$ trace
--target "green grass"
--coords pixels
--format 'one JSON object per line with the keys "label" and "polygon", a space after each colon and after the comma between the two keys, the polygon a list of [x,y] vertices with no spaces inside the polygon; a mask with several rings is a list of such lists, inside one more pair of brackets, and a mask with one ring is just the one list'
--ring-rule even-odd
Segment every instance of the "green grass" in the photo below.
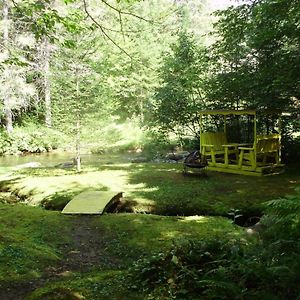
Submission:
{"label": "green grass", "polygon": [[67,170],[54,168],[40,169],[28,169],[15,172],[15,179],[1,183],[2,189],[11,191],[19,197],[34,205],[43,204],[50,209],[60,209],[78,193],[88,190],[103,190],[122,191],[134,204],[134,210],[140,212],[142,211],[165,215],[219,215],[226,216],[232,209],[239,210],[245,217],[260,215],[262,210],[262,203],[268,200],[275,199],[294,192],[294,188],[300,183],[300,174],[297,170],[297,166],[288,168],[284,174],[264,177],[255,177],[213,172],[209,172],[207,177],[191,176],[182,176],[182,164],[132,164],[123,162],[118,164],[91,163],[83,166],[83,172],[77,175],[75,170]]}
{"label": "green grass", "polygon": [[144,299],[144,295],[139,292],[135,292],[128,289],[127,286],[128,282],[124,279],[127,275],[127,271],[103,271],[101,272],[97,271],[86,274],[77,274],[72,278],[60,281],[35,290],[31,295],[26,298],[26,300],[38,300],[42,299],[53,300],[77,300],[86,299],[93,300],[99,299],[104,300],[121,299],[128,299],[137,300]]}
{"label": "green grass", "polygon": [[255,177],[221,173],[215,172],[209,172],[207,178],[203,177],[191,176],[183,177],[181,171],[181,166],[177,165],[155,164],[137,166],[130,174],[130,182],[133,184],[142,184],[144,187],[133,192],[134,196],[143,198],[154,201],[155,205],[155,211],[160,214],[169,215],[175,215],[180,214],[189,215],[198,214],[225,215],[232,209],[239,209],[244,215],[253,215],[261,213],[262,208],[261,204],[268,200],[280,197],[286,194],[293,193],[295,188],[300,182],[300,173],[295,169],[287,169],[286,173],[277,176],[261,177]]}
{"label": "green grass", "polygon": [[[208,177],[190,176],[182,176],[182,164],[129,164],[125,160],[108,163],[110,158],[104,157],[101,163],[89,162],[83,165],[83,172],[78,174],[72,169],[46,168],[17,170],[9,176],[3,171],[0,185],[1,201],[14,203],[19,200],[36,205],[42,205],[50,209],[60,209],[75,195],[86,190],[112,190],[125,192],[125,196],[133,202],[134,210],[153,214],[110,214],[92,218],[90,224],[96,240],[102,240],[104,261],[115,260],[115,264],[97,265],[85,272],[73,271],[66,277],[58,277],[36,289],[28,299],[98,299],[143,299],[143,295],[138,295],[126,288],[126,277],[130,266],[141,257],[148,257],[156,253],[169,250],[176,241],[192,239],[193,240],[226,239],[233,240],[242,239],[249,243],[253,242],[245,237],[245,231],[226,218],[231,209],[240,210],[244,216],[251,216],[262,213],[263,203],[271,199],[277,199],[288,194],[293,194],[295,188],[300,182],[300,171],[296,166],[287,169],[286,173],[277,176],[263,177],[253,177],[209,172]],[[39,280],[49,267],[55,267],[67,258],[67,250],[73,250],[72,229],[76,220],[80,223],[80,216],[66,216],[54,211],[28,205],[16,204],[12,205],[0,203],[0,284],[9,285],[20,281]],[[5,200],[10,192],[17,196],[12,200]]]}
{"label": "green grass", "polygon": [[187,239],[195,239],[204,240],[225,237],[235,239],[245,237],[244,232],[241,228],[234,225],[228,219],[220,217],[206,217],[202,216],[182,217],[170,217],[150,215],[132,214],[109,214],[95,220],[95,224],[100,228],[105,229],[105,234],[108,242],[107,249],[113,254],[121,258],[121,266],[130,265],[136,260],[142,256],[146,256],[170,248],[176,240]]}
{"label": "green grass", "polygon": [[121,214],[117,215],[112,215],[108,214],[98,218],[93,218],[93,226],[98,229],[99,234],[94,238],[100,238],[106,241],[104,246],[107,251],[103,254],[113,257],[119,261],[118,269],[110,270],[100,269],[96,267],[92,272],[84,273],[73,273],[68,278],[54,282],[36,290],[28,299],[84,299],[80,297],[87,299],[144,299],[144,296],[129,289],[130,283],[128,280],[128,270],[136,261],[142,257],[147,257],[171,248],[173,244],[184,239],[206,240],[217,238],[231,240],[246,239],[245,232],[240,228],[234,225],[227,219],[220,217],[169,217],[150,215]]}
{"label": "green grass", "polygon": [[67,219],[63,220],[57,212],[52,212],[46,211],[40,208],[25,206],[27,205],[16,205],[0,204],[0,282],[27,280],[40,277],[45,267],[55,264],[60,258],[61,254],[58,249],[61,244],[68,242],[68,232]]}

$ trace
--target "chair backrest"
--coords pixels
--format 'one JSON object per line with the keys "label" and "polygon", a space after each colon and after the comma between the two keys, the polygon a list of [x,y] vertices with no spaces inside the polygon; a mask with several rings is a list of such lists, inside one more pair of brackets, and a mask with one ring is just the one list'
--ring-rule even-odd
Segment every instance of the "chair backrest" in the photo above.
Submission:
{"label": "chair backrest", "polygon": [[227,144],[227,138],[225,132],[205,132],[201,134],[201,138],[200,145],[214,145],[214,150],[218,151],[219,150],[224,150],[224,147],[223,149],[222,145]]}
{"label": "chair backrest", "polygon": [[257,136],[256,151],[258,153],[267,153],[279,151],[280,145],[280,135],[278,134],[272,134],[268,135],[259,135]]}

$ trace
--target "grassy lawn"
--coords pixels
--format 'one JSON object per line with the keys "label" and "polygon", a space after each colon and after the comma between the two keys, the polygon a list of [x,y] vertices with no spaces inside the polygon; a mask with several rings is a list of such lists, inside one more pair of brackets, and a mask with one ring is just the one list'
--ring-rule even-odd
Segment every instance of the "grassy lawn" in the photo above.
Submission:
{"label": "grassy lawn", "polygon": [[[123,161],[119,163],[91,163],[84,165],[83,172],[77,175],[74,169],[61,169],[53,167],[13,171],[8,178],[2,169],[0,215],[0,285],[2,289],[0,297],[4,299],[12,289],[19,290],[14,299],[42,299],[144,299],[144,296],[128,289],[127,274],[130,267],[140,258],[170,249],[173,245],[182,240],[201,240],[206,241],[212,239],[241,240],[251,244],[253,240],[247,237],[243,228],[234,225],[230,219],[224,218],[232,209],[241,211],[244,216],[261,215],[264,201],[294,193],[295,188],[300,185],[300,174],[298,166],[290,166],[285,173],[277,176],[261,177],[251,177],[209,172],[207,177],[192,176],[183,176],[181,164],[131,164]],[[109,214],[89,217],[61,215],[59,211],[44,210],[40,205],[59,210],[75,195],[86,190],[104,190],[123,191],[132,204],[135,211],[148,214]],[[19,200],[33,205],[17,204]]]}
{"label": "grassy lawn", "polygon": [[56,264],[62,256],[59,250],[60,245],[68,243],[69,239],[67,219],[62,219],[60,215],[56,212],[45,211],[43,208],[35,208],[24,205],[14,205],[0,204],[0,266],[0,282],[3,284],[9,281],[18,281],[27,280],[40,277],[46,266],[50,266]]}
{"label": "grassy lawn", "polygon": [[[6,287],[18,288],[28,295],[28,299],[108,299],[113,296],[113,299],[125,299],[130,295],[130,299],[143,299],[142,295],[138,295],[127,289],[126,275],[130,266],[140,258],[149,256],[168,249],[175,243],[183,239],[189,239],[206,240],[216,238],[222,238],[234,240],[246,238],[245,232],[225,218],[197,216],[193,217],[172,217],[136,214],[109,214],[102,216],[88,217],[88,227],[98,244],[89,245],[89,240],[85,238],[78,241],[72,232],[78,230],[73,225],[83,226],[80,216],[66,216],[59,213],[47,211],[40,208],[21,205],[2,204],[0,210],[1,222],[0,265],[1,263],[0,284],[4,289],[0,295],[5,298]],[[82,263],[76,260],[70,263],[72,252],[85,252],[93,247],[99,250],[97,260],[91,259],[92,264],[86,269],[83,264],[79,270],[76,265]],[[34,281],[34,291],[29,289],[25,282]],[[91,258],[87,258],[89,264]]]}
{"label": "grassy lawn", "polygon": [[0,186],[4,190],[8,190],[27,202],[34,205],[44,204],[47,208],[61,210],[69,200],[79,193],[86,190],[103,190],[122,191],[131,201],[134,211],[166,215],[221,215],[226,216],[232,210],[240,210],[245,217],[261,215],[262,203],[271,199],[275,199],[294,192],[295,187],[300,184],[300,174],[298,166],[289,166],[285,173],[277,176],[255,177],[213,172],[209,172],[207,177],[192,176],[182,176],[182,164],[131,164],[127,163],[113,164],[93,164],[85,165],[82,174],[76,174],[75,170],[71,169],[46,168],[42,169],[26,169],[15,172],[13,180],[1,181]]}

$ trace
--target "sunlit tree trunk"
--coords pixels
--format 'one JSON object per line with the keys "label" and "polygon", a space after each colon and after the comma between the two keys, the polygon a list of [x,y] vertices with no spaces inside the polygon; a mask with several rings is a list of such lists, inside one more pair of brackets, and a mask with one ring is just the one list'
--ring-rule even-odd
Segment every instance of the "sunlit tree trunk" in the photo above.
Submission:
{"label": "sunlit tree trunk", "polygon": [[76,166],[77,172],[81,172],[81,149],[80,145],[81,133],[80,114],[80,108],[79,89],[79,77],[78,70],[76,70]]}
{"label": "sunlit tree trunk", "polygon": [[[8,0],[3,0],[3,40],[4,52],[6,55],[7,60],[9,57],[9,5]],[[8,92],[7,87],[4,87],[4,91],[3,100],[5,119],[6,129],[9,134],[11,134],[13,130],[12,114],[10,97]],[[7,78],[9,72],[8,71],[7,66],[5,66],[4,75],[5,78]]]}
{"label": "sunlit tree trunk", "polygon": [[50,80],[50,45],[49,41],[47,37],[44,37],[42,42],[42,46],[41,46],[43,50],[41,60],[42,58],[42,71],[43,81],[42,79],[43,87],[44,100],[45,110],[45,124],[48,128],[52,126],[52,120],[51,101]]}
{"label": "sunlit tree trunk", "polygon": [[[48,128],[52,126],[52,120],[51,97],[51,92],[50,69],[51,49],[51,45],[48,36],[45,35],[40,41],[40,52],[38,56],[39,63],[40,67],[41,77],[41,94],[43,98],[44,108],[44,116],[45,124]],[[51,0],[46,2],[46,7],[50,7],[54,6],[55,0]]]}

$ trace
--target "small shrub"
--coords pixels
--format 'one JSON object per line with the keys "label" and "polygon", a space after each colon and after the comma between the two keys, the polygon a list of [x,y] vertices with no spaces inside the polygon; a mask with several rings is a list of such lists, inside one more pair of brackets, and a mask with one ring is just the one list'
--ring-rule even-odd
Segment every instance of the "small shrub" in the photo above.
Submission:
{"label": "small shrub", "polygon": [[278,240],[291,238],[295,240],[300,238],[300,187],[297,187],[295,195],[290,195],[283,198],[270,201],[266,202],[266,208],[265,212],[267,217],[266,217],[261,221],[266,225],[267,229],[265,233],[265,238],[268,238],[272,240],[276,239]]}
{"label": "small shrub", "polygon": [[36,124],[27,124],[27,127],[16,127],[11,135],[9,135],[3,130],[1,131],[0,138],[0,155],[10,154],[31,153],[38,153],[47,152],[60,147],[64,143],[65,137],[59,132],[53,129],[48,128],[35,125]]}
{"label": "small shrub", "polygon": [[133,289],[148,293],[148,299],[275,299],[298,299],[300,289],[298,276],[300,269],[299,255],[300,243],[296,243],[291,250],[284,248],[282,243],[275,241],[271,243],[252,242],[248,244],[240,240],[232,240],[228,241],[221,239],[208,241],[186,241],[175,245],[168,251],[138,260],[130,272]]}
{"label": "small shrub", "polygon": [[144,292],[148,292],[151,299],[184,299],[213,299],[217,294],[219,299],[233,299],[242,293],[242,287],[234,281],[235,274],[229,271],[232,260],[243,256],[243,245],[237,241],[224,242],[223,240],[213,240],[208,242],[198,241],[183,241],[176,245],[170,250],[164,253],[159,253],[149,258],[145,258],[138,261],[134,266],[131,271],[134,284],[133,288],[140,287]]}

